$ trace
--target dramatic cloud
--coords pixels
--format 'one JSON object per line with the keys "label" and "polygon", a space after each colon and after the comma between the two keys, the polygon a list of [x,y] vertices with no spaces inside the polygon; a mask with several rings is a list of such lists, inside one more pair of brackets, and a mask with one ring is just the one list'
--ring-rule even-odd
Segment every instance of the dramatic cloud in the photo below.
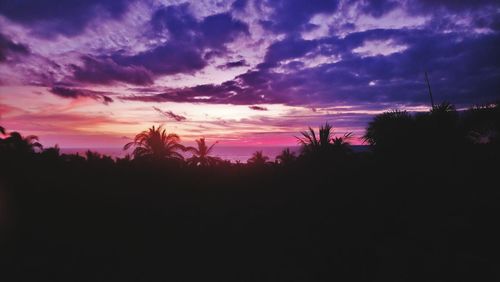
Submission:
{"label": "dramatic cloud", "polygon": [[269,0],[264,2],[264,6],[272,7],[271,17],[268,20],[262,21],[262,25],[266,28],[275,32],[292,33],[313,28],[316,27],[308,22],[315,15],[321,13],[330,13],[336,10],[338,6],[338,0],[311,0],[307,1],[297,0]]}
{"label": "dramatic cloud", "polygon": [[29,54],[29,48],[24,45],[17,43],[15,43],[5,36],[0,33],[0,62],[6,61],[8,56],[12,54],[19,54],[24,55]]}
{"label": "dramatic cloud", "polygon": [[[148,122],[156,121],[159,115],[151,110],[152,103],[165,103],[154,109],[167,119],[184,121],[176,124],[179,130],[203,130],[191,124],[194,120],[204,121],[206,116],[195,118],[202,107],[218,109],[207,113],[206,119],[221,114],[220,120],[211,121],[213,135],[244,120],[246,125],[255,122],[261,127],[270,122],[284,134],[305,124],[294,119],[305,110],[314,118],[302,120],[316,124],[322,119],[339,117],[342,126],[352,125],[358,133],[370,117],[379,111],[394,108],[417,110],[427,109],[429,103],[423,72],[428,72],[435,101],[449,101],[459,107],[500,100],[500,58],[497,54],[500,43],[500,5],[499,1],[361,0],[318,0],[136,1],[63,1],[2,1],[0,5],[0,75],[2,94],[17,100],[34,91],[41,92],[26,103],[35,104],[54,103],[61,98],[92,98],[88,99],[72,99],[69,103],[81,101],[93,104],[92,112],[104,111],[101,103],[133,120],[152,115]],[[356,109],[352,115],[332,113]]]}
{"label": "dramatic cloud", "polygon": [[65,98],[73,98],[73,99],[81,97],[86,97],[94,99],[100,101],[106,105],[114,101],[113,100],[113,99],[105,95],[106,94],[105,92],[95,91],[84,89],[73,88],[61,87],[54,87],[50,89],[50,92],[54,94],[55,95]]}
{"label": "dramatic cloud", "polygon": [[109,58],[100,60],[86,56],[82,58],[84,64],[82,67],[73,64],[74,76],[78,81],[99,84],[110,84],[117,81],[120,81],[138,85],[145,85],[152,84],[153,80],[151,72],[142,67],[134,66],[120,66]]}
{"label": "dramatic cloud", "polygon": [[364,1],[360,1],[360,2],[362,6],[362,11],[367,14],[377,17],[380,17],[394,9],[399,6],[398,2],[393,0],[366,0]]}
{"label": "dramatic cloud", "polygon": [[26,26],[33,28],[33,34],[40,36],[48,36],[52,37],[57,34],[72,36],[79,34],[85,29],[89,22],[98,16],[115,19],[118,19],[127,9],[128,0],[97,0],[75,1],[39,0],[30,0],[26,1],[4,1],[0,2],[0,13],[11,20]]}
{"label": "dramatic cloud", "polygon": [[[189,3],[184,4],[161,7],[151,16],[150,25],[155,36],[165,37],[166,41],[150,49],[134,54],[124,54],[120,51],[98,59],[91,58],[87,56],[83,57],[83,66],[74,66],[74,75],[76,79],[85,82],[108,84],[114,81],[120,81],[138,85],[152,84],[154,77],[161,75],[170,75],[182,73],[193,73],[206,67],[212,57],[221,55],[226,52],[226,44],[235,40],[239,35],[249,35],[248,25],[235,19],[228,13],[221,13],[208,16],[200,21],[192,14]],[[238,66],[229,64],[228,68]],[[244,59],[240,63],[244,65]]]}
{"label": "dramatic cloud", "polygon": [[478,0],[474,1],[460,0],[420,0],[416,1],[411,1],[411,4],[418,8],[419,8],[426,12],[439,8],[443,8],[455,12],[474,10],[480,9],[490,5],[498,6],[498,1],[494,0]]}
{"label": "dramatic cloud", "polygon": [[148,70],[155,74],[163,74],[165,75],[181,73],[191,73],[197,70],[204,68],[207,64],[203,57],[201,50],[191,44],[183,42],[169,42],[156,48],[138,54],[133,56],[129,56],[117,55],[113,56],[113,60],[122,66],[143,68]]}
{"label": "dramatic cloud", "polygon": [[[423,73],[428,70],[437,98],[457,103],[479,103],[494,99],[499,95],[498,91],[500,72],[500,60],[488,56],[500,43],[500,38],[497,34],[465,37],[456,33],[440,34],[423,31],[407,31],[377,30],[352,34],[343,40],[335,37],[314,41],[293,39],[294,44],[289,44],[289,38],[270,46],[261,69],[250,71],[220,85],[201,85],[189,88],[169,90],[159,94],[130,97],[134,100],[221,103],[236,104],[281,103],[296,105],[331,103],[359,103],[363,102],[388,103],[425,103],[426,99]],[[290,67],[291,63],[281,64],[292,59],[303,57],[307,53],[316,52],[329,54],[329,46],[345,59],[336,62],[321,64],[311,68]],[[273,71],[273,67],[286,67],[286,73]],[[284,49],[280,46],[291,46]]]}
{"label": "dramatic cloud", "polygon": [[163,116],[169,118],[167,119],[172,119],[179,122],[179,121],[183,121],[187,119],[185,116],[180,115],[176,114],[171,111],[164,111],[156,107],[154,107],[152,108]]}

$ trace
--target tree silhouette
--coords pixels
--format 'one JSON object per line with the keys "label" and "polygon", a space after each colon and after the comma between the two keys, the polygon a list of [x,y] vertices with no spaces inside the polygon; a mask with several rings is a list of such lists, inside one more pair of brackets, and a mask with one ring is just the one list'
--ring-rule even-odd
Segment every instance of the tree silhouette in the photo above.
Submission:
{"label": "tree silhouette", "polygon": [[171,133],[167,134],[166,130],[161,126],[157,127],[153,126],[151,128],[136,135],[133,142],[130,142],[125,145],[123,149],[127,150],[132,147],[135,147],[133,154],[135,158],[171,159],[183,160],[183,156],[178,151],[185,151],[185,147],[179,143],[181,138],[176,134]]}
{"label": "tree silhouette", "polygon": [[31,135],[24,137],[18,132],[10,132],[7,137],[3,139],[1,144],[4,149],[13,152],[21,154],[28,154],[36,152],[36,150],[42,150],[43,146],[38,141],[38,137],[34,135]]}
{"label": "tree silhouette", "polygon": [[467,141],[478,144],[500,144],[500,106],[498,102],[497,103],[484,105],[475,106],[464,112],[461,124],[461,130],[464,134]]}
{"label": "tree silhouette", "polygon": [[195,140],[197,144],[197,148],[191,147],[185,149],[193,154],[193,156],[186,160],[189,165],[200,166],[207,166],[214,165],[222,161],[220,158],[216,157],[209,156],[213,149],[213,148],[218,142],[213,143],[212,145],[208,147],[205,142],[205,138],[199,138],[201,139]]}
{"label": "tree silhouette", "polygon": [[351,132],[347,132],[349,133],[345,133],[342,137],[334,137],[332,140],[332,147],[335,151],[340,152],[349,152],[351,151],[350,144],[349,140],[352,139],[353,133]]}
{"label": "tree silhouette", "polygon": [[287,165],[294,162],[297,158],[294,152],[293,152],[288,148],[287,148],[283,150],[282,151],[277,157],[276,155],[276,161],[281,164],[283,165]]}
{"label": "tree silhouette", "polygon": [[319,127],[317,136],[313,128],[309,127],[308,131],[301,132],[302,137],[297,137],[298,140],[302,147],[302,157],[311,157],[325,161],[329,158],[339,154],[345,154],[351,152],[349,140],[352,138],[352,132],[346,133],[341,137],[336,137],[333,129],[331,125],[327,123]]}
{"label": "tree silhouette", "polygon": [[299,144],[301,144],[303,153],[311,153],[321,151],[326,151],[330,147],[332,139],[333,134],[333,130],[332,126],[327,123],[324,125],[320,126],[318,134],[319,138],[316,135],[315,131],[310,126],[307,131],[301,131],[302,137],[297,137]]}
{"label": "tree silhouette", "polygon": [[[453,105],[447,102],[444,102],[434,107],[428,114],[417,115],[416,121],[417,129],[419,132],[419,146],[423,146],[429,149],[442,150],[451,148],[453,144],[461,143],[464,140],[463,135],[459,130],[459,117],[458,113]],[[433,138],[427,138],[427,136],[431,136]]]}
{"label": "tree silhouette", "polygon": [[42,152],[40,153],[41,157],[45,159],[45,160],[56,161],[61,157],[59,145],[58,147],[57,143],[54,147],[44,148]]}
{"label": "tree silhouette", "polygon": [[385,112],[376,116],[369,124],[363,137],[365,141],[379,150],[388,151],[397,151],[397,149],[414,142],[416,134],[415,127],[415,122],[412,116],[408,112],[404,111],[394,110],[395,111]]}
{"label": "tree silhouette", "polygon": [[1,126],[0,127],[0,134],[5,135],[6,133],[5,128]]}
{"label": "tree silhouette", "polygon": [[258,166],[262,166],[266,164],[269,159],[269,157],[265,156],[262,151],[257,151],[253,153],[252,157],[247,160],[247,163],[253,165]]}

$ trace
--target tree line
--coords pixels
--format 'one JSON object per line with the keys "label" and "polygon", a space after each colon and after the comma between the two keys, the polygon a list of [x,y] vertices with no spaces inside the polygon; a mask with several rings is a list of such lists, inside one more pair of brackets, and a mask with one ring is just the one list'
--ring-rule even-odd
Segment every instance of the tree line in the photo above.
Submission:
{"label": "tree line", "polygon": [[[368,125],[362,139],[372,150],[370,152],[378,156],[390,158],[404,153],[406,155],[427,156],[452,154],[458,150],[462,150],[471,146],[482,146],[497,147],[500,142],[500,114],[499,103],[486,104],[459,111],[451,103],[441,103],[427,112],[412,113],[400,110],[392,110],[375,116]],[[5,128],[0,127],[0,154],[5,158],[23,158],[35,155],[53,159],[59,158],[68,161],[83,161],[126,162],[133,161],[166,162],[198,167],[206,167],[232,164],[228,161],[212,155],[214,146],[219,142],[209,144],[204,137],[196,140],[196,146],[184,146],[178,134],[168,132],[163,126],[152,127],[136,135],[133,141],[124,145],[123,150],[133,149],[132,154],[115,160],[111,157],[90,151],[85,152],[85,156],[61,154],[58,146],[44,148],[35,135],[24,136],[18,132],[7,132]],[[316,130],[310,127],[296,137],[301,147],[298,155],[287,147],[277,156],[274,163],[261,151],[257,151],[248,159],[247,165],[262,166],[274,164],[289,165],[299,161],[306,162],[310,161],[323,162],[343,161],[354,156],[350,141],[353,137],[352,131],[340,136],[336,135],[333,126],[326,122]]]}

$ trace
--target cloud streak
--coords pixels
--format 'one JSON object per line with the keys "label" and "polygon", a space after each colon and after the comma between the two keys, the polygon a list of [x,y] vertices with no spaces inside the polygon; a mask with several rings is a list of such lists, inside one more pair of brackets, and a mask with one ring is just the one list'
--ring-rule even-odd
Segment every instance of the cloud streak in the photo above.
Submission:
{"label": "cloud streak", "polygon": [[171,111],[164,111],[156,107],[154,107],[152,108],[163,116],[169,119],[174,120],[178,122],[185,121],[187,118],[184,116],[177,114],[176,114]]}
{"label": "cloud streak", "polygon": [[57,86],[51,88],[50,91],[53,94],[63,98],[69,98],[73,99],[81,97],[85,97],[97,100],[101,102],[106,105],[113,102],[113,99],[108,96],[106,96],[106,92],[95,91],[91,90],[74,88],[70,88]]}
{"label": "cloud streak", "polygon": [[269,110],[265,107],[253,105],[254,106],[249,106],[250,109],[258,111],[267,111]]}

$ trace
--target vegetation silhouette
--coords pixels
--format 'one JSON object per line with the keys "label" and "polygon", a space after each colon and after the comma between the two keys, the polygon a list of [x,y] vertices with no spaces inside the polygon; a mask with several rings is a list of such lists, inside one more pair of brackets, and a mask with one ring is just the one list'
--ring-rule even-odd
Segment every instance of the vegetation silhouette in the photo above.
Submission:
{"label": "vegetation silhouette", "polygon": [[301,132],[302,137],[296,137],[301,147],[301,159],[315,164],[320,167],[325,167],[324,164],[331,163],[331,164],[345,161],[345,156],[351,153],[351,148],[349,140],[352,138],[353,133],[351,132],[346,133],[341,137],[335,136],[334,130],[330,124],[326,123],[320,127],[317,134],[311,127],[306,131]]}
{"label": "vegetation silhouette", "polygon": [[[19,132],[10,132],[6,138],[0,139],[1,145],[0,147],[1,153],[8,154],[28,155],[38,150],[42,150],[43,148],[42,144],[38,142],[38,137],[33,135],[23,137]],[[5,129],[1,128],[2,135],[5,135],[6,133]]]}
{"label": "vegetation silhouette", "polygon": [[221,158],[209,156],[213,148],[218,142],[213,143],[211,146],[207,146],[205,142],[205,138],[201,138],[196,140],[195,140],[197,144],[197,148],[193,147],[186,147],[185,151],[192,153],[192,157],[188,158],[185,162],[189,165],[200,166],[212,166],[217,164],[223,160]]}
{"label": "vegetation silhouette", "polygon": [[171,133],[167,134],[166,130],[161,126],[157,127],[153,126],[151,128],[136,135],[133,141],[126,144],[123,149],[127,150],[132,147],[135,147],[133,153],[135,158],[167,159],[182,160],[184,159],[183,155],[178,151],[184,151],[187,149],[182,145],[180,143],[180,137],[176,134]]}
{"label": "vegetation silhouette", "polygon": [[500,158],[500,119],[498,102],[458,111],[452,104],[443,103],[426,112],[389,111],[376,116],[368,125],[363,138],[370,150],[360,152],[351,144],[352,132],[337,136],[329,123],[300,133],[301,152],[284,149],[273,162],[259,150],[246,163],[223,161],[211,154],[216,143],[209,145],[204,138],[197,139],[195,148],[182,146],[179,136],[155,126],[139,134],[124,149],[134,148],[132,155],[114,159],[91,150],[82,155],[61,153],[59,146],[43,148],[36,137],[6,131],[0,137],[0,271],[0,281],[197,281],[206,280],[229,281],[450,281],[499,281],[497,248],[500,235],[497,226],[500,191],[497,187]]}
{"label": "vegetation silhouette", "polygon": [[294,152],[291,151],[290,148],[286,148],[282,150],[280,154],[276,156],[276,160],[278,164],[284,165],[288,165],[292,164],[296,161],[297,157]]}
{"label": "vegetation silhouette", "polygon": [[247,161],[247,162],[249,165],[258,166],[263,166],[269,163],[269,157],[264,155],[262,151],[257,151],[253,153],[253,154]]}
{"label": "vegetation silhouette", "polygon": [[406,146],[415,144],[415,122],[412,116],[406,111],[393,110],[389,112],[385,112],[374,117],[374,119],[369,123],[364,136],[363,137],[365,141],[376,149],[384,153],[398,152]]}

